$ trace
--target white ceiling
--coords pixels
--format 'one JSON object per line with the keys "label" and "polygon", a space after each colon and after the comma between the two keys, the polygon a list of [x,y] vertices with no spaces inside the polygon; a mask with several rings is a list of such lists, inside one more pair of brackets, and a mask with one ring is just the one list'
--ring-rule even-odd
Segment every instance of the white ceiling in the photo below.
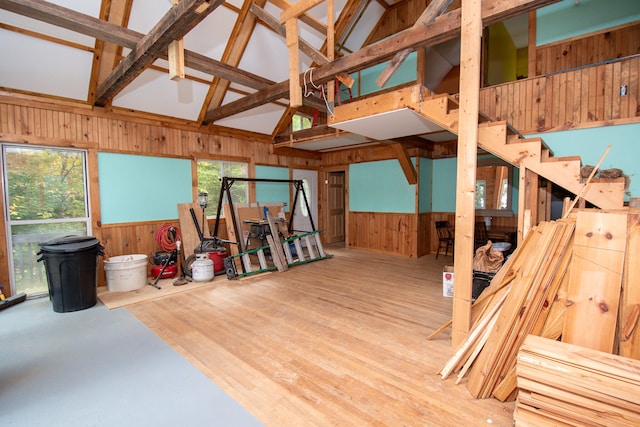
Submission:
{"label": "white ceiling", "polygon": [[[25,17],[0,9],[0,22],[9,26],[27,30],[34,33],[24,34],[6,29],[0,29],[0,54],[3,58],[0,76],[0,87],[8,89],[84,102],[88,101],[95,39],[39,21]],[[164,70],[147,69],[135,78],[133,82],[115,96],[112,101],[112,107],[195,121],[206,111],[205,101],[213,76],[187,68],[187,79],[180,81],[171,81],[164,69],[168,69],[167,61],[157,60],[153,63]],[[276,82],[286,81],[289,77],[289,53],[284,39],[262,23],[256,26],[238,65],[240,69]],[[219,7],[184,37],[184,48],[216,60],[221,60],[243,5],[243,0],[230,0]],[[271,104],[223,119],[214,124],[268,134],[272,134],[284,110],[283,105]],[[127,28],[146,35],[171,8],[171,0],[133,0]],[[364,16],[345,42],[354,51],[359,48],[384,11],[382,4],[370,0]],[[50,2],[98,19],[100,11],[101,0],[54,0]],[[321,48],[327,36],[300,22],[300,36],[317,49]],[[224,98],[223,104],[236,100],[253,90],[233,83]],[[326,25],[327,19],[326,3],[324,2],[307,12]],[[300,57],[300,71],[310,69],[313,60],[301,52]],[[282,10],[271,2],[263,8],[276,18]],[[347,0],[335,0],[334,5],[337,19]],[[125,48],[122,55],[127,55],[130,51]]]}
{"label": "white ceiling", "polygon": [[[87,103],[90,99],[89,94],[96,39],[0,9],[0,55],[3,59],[0,68],[0,89],[35,94]],[[113,98],[112,107],[197,122],[206,112],[210,85],[215,77],[187,67],[185,80],[169,80],[167,60],[156,59],[152,68],[147,68]],[[255,28],[237,67],[277,83],[289,80],[289,54],[284,38],[260,22]],[[244,3],[253,0],[228,0],[215,10],[184,37],[184,48],[218,61],[222,59]],[[280,100],[216,121],[217,125],[271,135],[285,111],[288,100]],[[171,8],[171,0],[133,0],[127,28],[146,35]],[[360,48],[385,11],[384,0],[368,0],[362,11],[362,15],[342,42],[348,53]],[[98,19],[102,1],[113,3],[117,0],[53,0],[49,2]],[[435,80],[456,63],[460,51],[454,43],[439,47],[437,53],[440,71],[435,72]],[[325,41],[325,35],[301,22],[299,36],[318,50]],[[223,98],[222,105],[239,99],[255,90],[232,83]],[[326,1],[307,12],[323,23],[327,22]],[[264,9],[274,17],[279,17],[283,0],[268,0]],[[312,59],[300,52],[300,72],[311,68]],[[335,17],[339,16],[348,0],[335,0]],[[359,144],[361,138],[354,138],[348,144]],[[121,55],[126,56],[130,51],[124,47]],[[318,146],[317,142],[306,147]],[[334,148],[332,143],[326,148]]]}

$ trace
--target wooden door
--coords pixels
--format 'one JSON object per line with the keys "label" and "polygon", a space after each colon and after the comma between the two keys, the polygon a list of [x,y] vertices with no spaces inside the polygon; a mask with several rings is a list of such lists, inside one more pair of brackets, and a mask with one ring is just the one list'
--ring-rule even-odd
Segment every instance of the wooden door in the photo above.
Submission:
{"label": "wooden door", "polygon": [[326,233],[326,243],[332,243],[341,242],[345,240],[345,218],[346,212],[345,195],[346,191],[345,180],[345,171],[328,172],[328,191],[327,195],[328,217]]}

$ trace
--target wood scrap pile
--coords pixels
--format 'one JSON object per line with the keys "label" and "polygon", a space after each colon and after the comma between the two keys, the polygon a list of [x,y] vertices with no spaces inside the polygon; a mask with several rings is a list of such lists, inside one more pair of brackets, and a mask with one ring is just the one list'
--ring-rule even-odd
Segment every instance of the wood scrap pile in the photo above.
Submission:
{"label": "wood scrap pile", "polygon": [[495,397],[502,401],[514,399],[517,394],[516,363],[518,352],[528,335],[558,340],[609,353],[619,352],[622,356],[640,359],[640,328],[637,321],[640,316],[640,267],[635,259],[640,247],[640,209],[610,213],[592,209],[580,210],[573,218],[541,223],[534,227],[472,306],[472,327],[468,336],[440,372],[443,380],[457,373],[457,384],[466,377],[467,390],[476,398]]}
{"label": "wood scrap pile", "polygon": [[601,426],[640,426],[640,361],[530,335],[525,340],[518,354],[517,363],[517,373],[519,393],[514,415],[517,425],[528,426],[560,425]]}

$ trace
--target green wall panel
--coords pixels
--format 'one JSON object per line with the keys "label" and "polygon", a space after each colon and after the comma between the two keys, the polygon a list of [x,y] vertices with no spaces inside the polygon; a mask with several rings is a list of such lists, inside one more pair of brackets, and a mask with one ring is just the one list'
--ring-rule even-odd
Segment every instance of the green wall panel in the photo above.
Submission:
{"label": "green wall panel", "polygon": [[536,42],[538,46],[616,26],[635,21],[640,19],[640,1],[636,0],[579,0],[564,0],[560,2],[537,10]]}
{"label": "green wall panel", "polygon": [[432,193],[433,160],[426,158],[419,158],[419,213],[429,212],[431,211]]}
{"label": "green wall panel", "polygon": [[382,161],[352,164],[349,167],[349,210],[355,212],[416,213],[415,193],[415,185],[409,185],[403,172],[397,160],[386,160]]}
{"label": "green wall panel", "polygon": [[[256,182],[256,201],[259,203],[285,203],[285,211],[289,212],[289,198],[291,183],[272,183]],[[289,180],[289,169],[285,167],[259,166],[255,166],[255,178],[270,179]]]}
{"label": "green wall panel", "polygon": [[192,202],[192,191],[191,160],[149,156],[108,153],[98,153],[98,174],[100,186],[100,192],[101,220],[103,224],[178,219],[177,204]]}
{"label": "green wall panel", "polygon": [[595,165],[609,145],[613,146],[603,162],[601,169],[619,168],[632,179],[628,190],[630,197],[640,197],[640,148],[638,136],[640,132],[640,124],[622,125],[554,132],[532,135],[541,137],[554,152],[555,157],[580,155],[583,165]]}

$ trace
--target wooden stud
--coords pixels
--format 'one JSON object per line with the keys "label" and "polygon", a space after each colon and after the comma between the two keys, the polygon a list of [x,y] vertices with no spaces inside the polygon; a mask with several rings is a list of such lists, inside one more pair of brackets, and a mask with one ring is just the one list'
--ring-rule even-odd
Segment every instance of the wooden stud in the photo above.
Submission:
{"label": "wooden stud", "polygon": [[324,0],[300,0],[297,2],[292,4],[287,8],[282,11],[280,15],[280,23],[284,23],[292,19],[296,19],[301,15],[305,14],[309,10],[321,3]]}
{"label": "wooden stud", "polygon": [[457,346],[464,340],[470,330],[471,322],[472,264],[475,206],[475,188],[478,130],[478,116],[480,76],[480,55],[482,27],[481,12],[481,2],[477,0],[469,0],[462,4],[462,19],[460,95],[457,182],[455,234],[455,251],[454,272],[456,279],[453,300],[453,312],[452,345]]}
{"label": "wooden stud", "polygon": [[302,89],[300,85],[299,70],[299,58],[298,53],[299,49],[298,26],[297,18],[291,18],[286,21],[286,44],[289,50],[289,90],[290,108],[296,108],[302,106]]}

